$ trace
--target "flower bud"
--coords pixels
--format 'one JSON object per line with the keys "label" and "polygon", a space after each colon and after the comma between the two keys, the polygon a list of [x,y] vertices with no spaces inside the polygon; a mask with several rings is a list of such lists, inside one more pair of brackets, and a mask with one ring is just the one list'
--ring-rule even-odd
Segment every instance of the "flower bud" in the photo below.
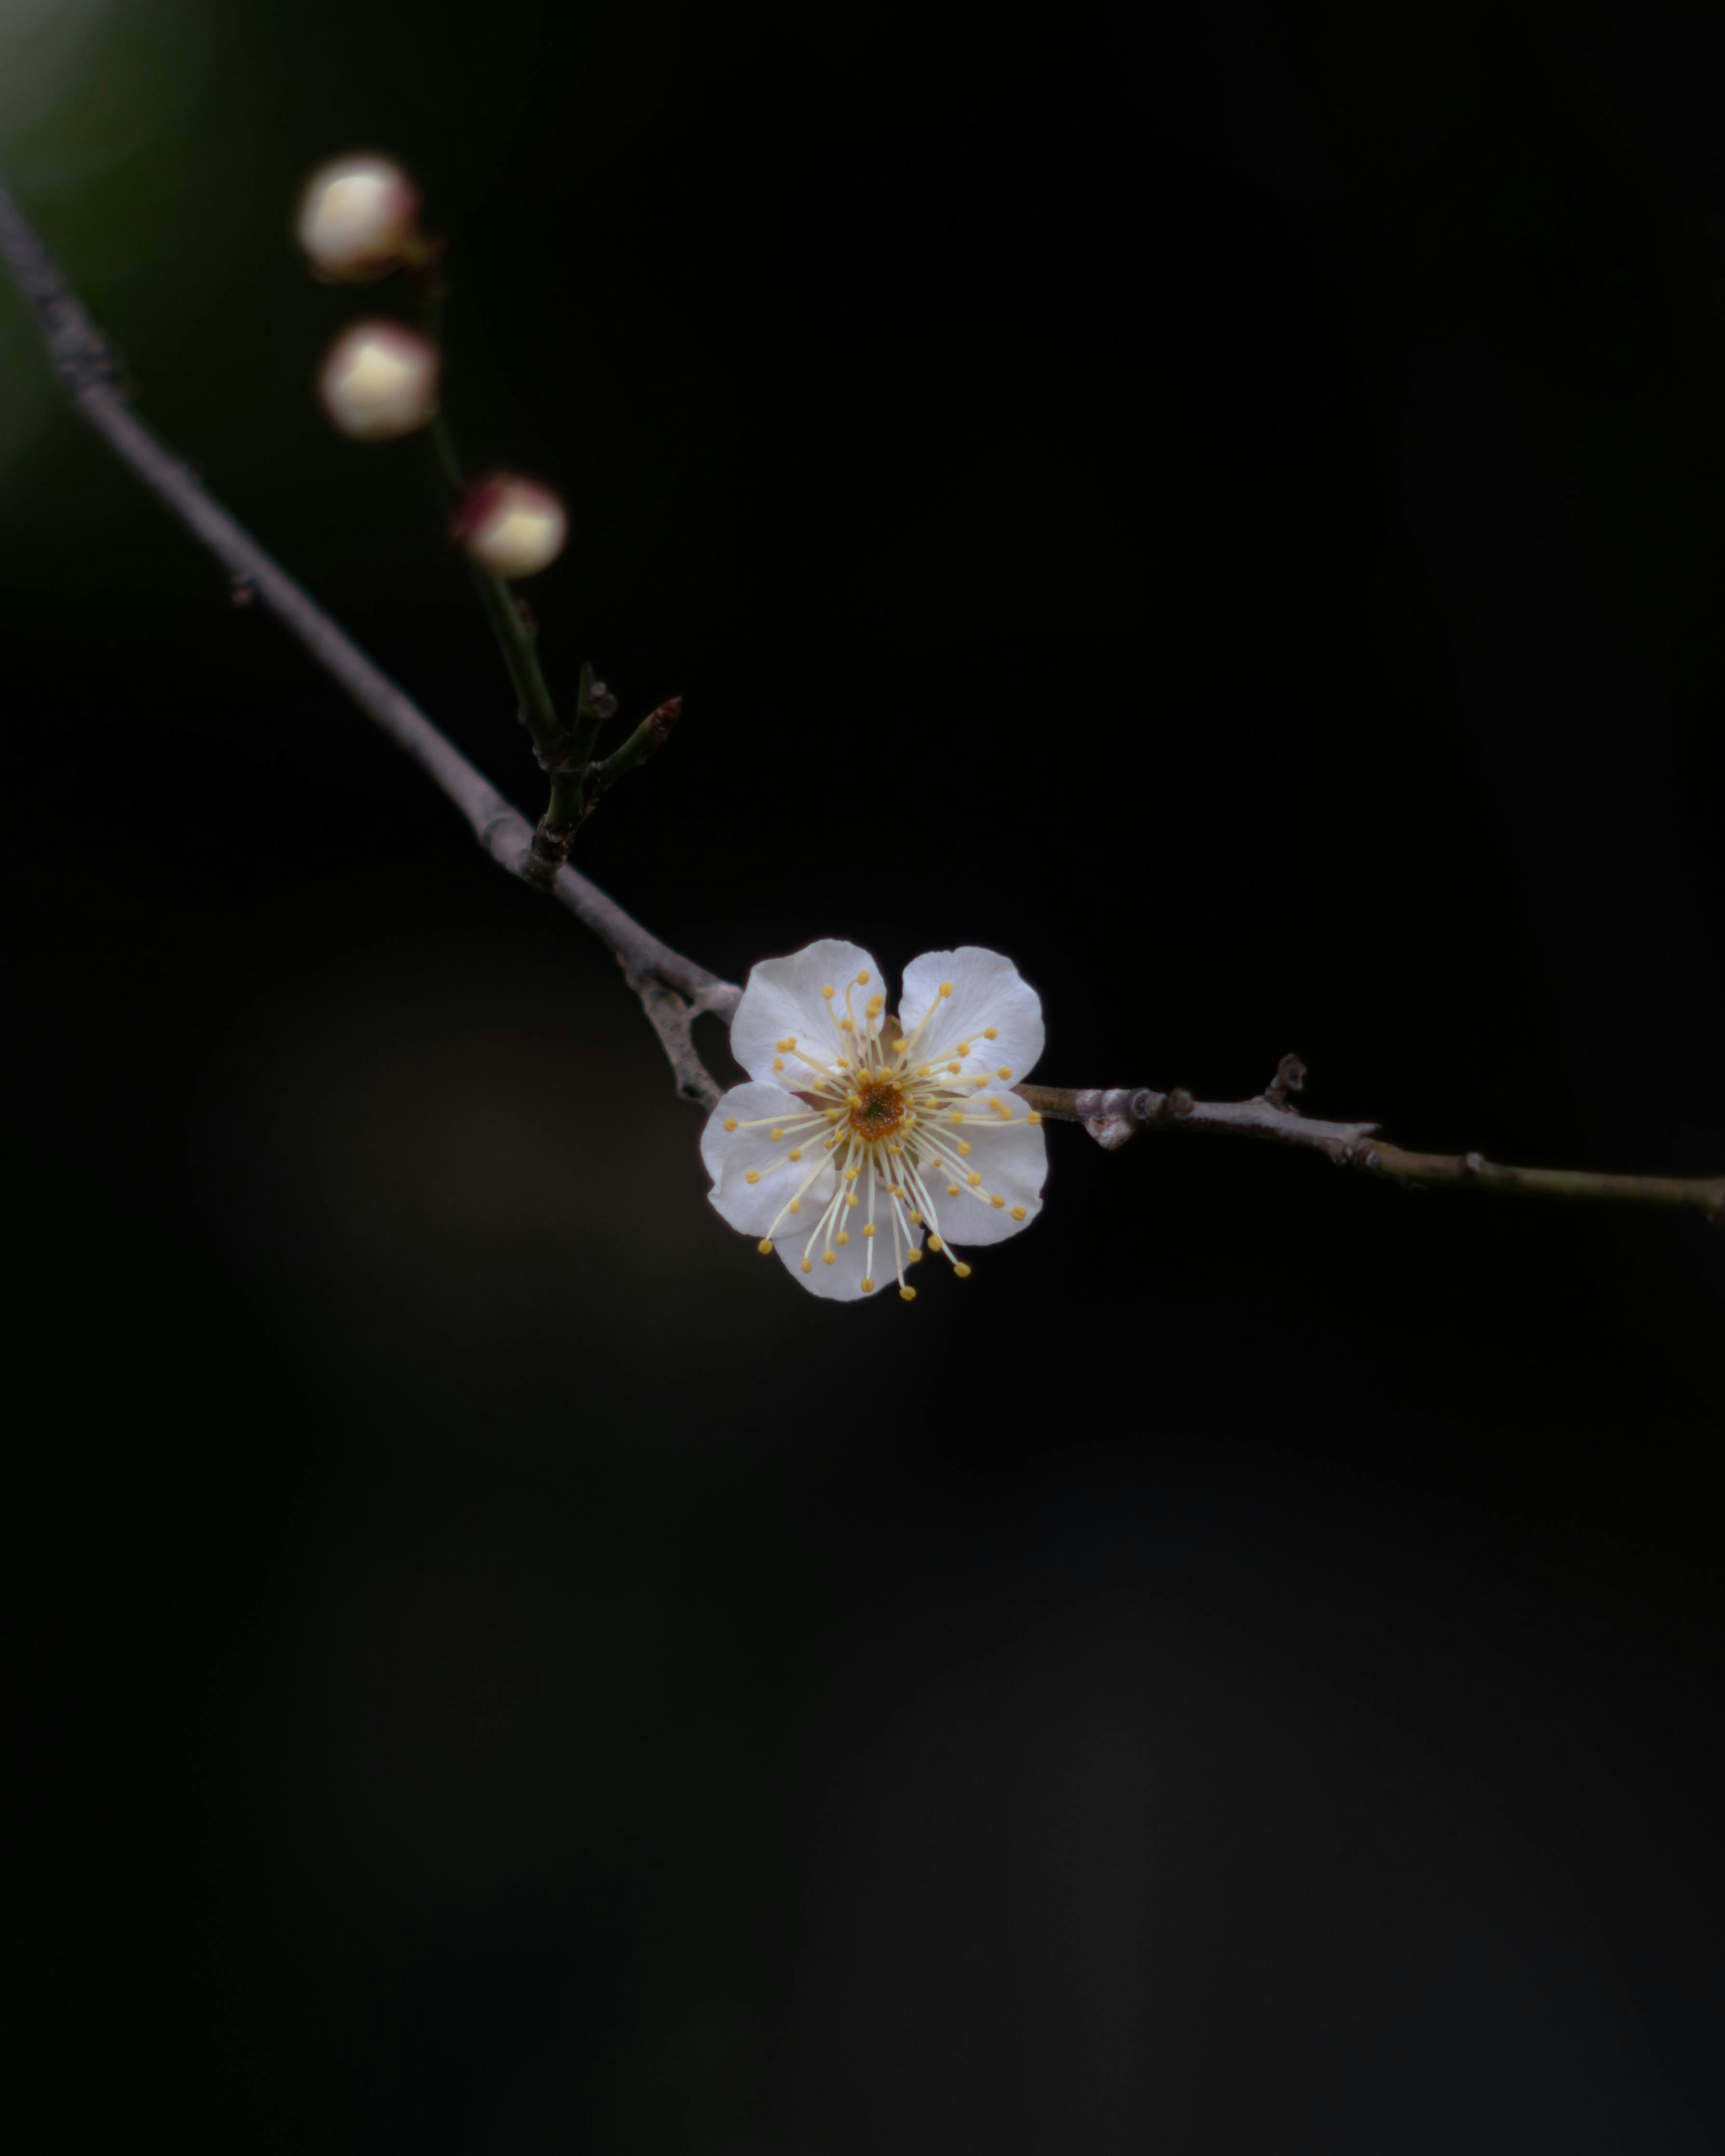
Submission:
{"label": "flower bud", "polygon": [[396,323],[382,320],[362,322],[348,330],[330,349],[320,371],[318,388],[327,415],[340,432],[357,440],[389,440],[407,434],[424,424],[436,411],[439,356],[437,347],[425,337]]}
{"label": "flower bud", "polygon": [[314,172],[302,195],[296,218],[296,236],[316,275],[336,282],[370,282],[424,254],[424,244],[418,228],[418,194],[408,176],[393,162],[375,155],[353,155],[327,163]]}
{"label": "flower bud", "polygon": [[533,576],[548,567],[563,550],[568,528],[567,514],[557,495],[537,481],[499,473],[480,481],[470,490],[454,518],[454,536],[475,562],[492,574],[511,581]]}

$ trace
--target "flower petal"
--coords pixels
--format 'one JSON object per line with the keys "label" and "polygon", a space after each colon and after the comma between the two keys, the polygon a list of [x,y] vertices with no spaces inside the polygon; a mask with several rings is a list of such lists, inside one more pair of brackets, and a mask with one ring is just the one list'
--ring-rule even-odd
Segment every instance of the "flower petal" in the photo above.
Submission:
{"label": "flower petal", "polygon": [[[1000,1242],[1026,1227],[1041,1209],[1041,1192],[1048,1167],[1044,1128],[1027,1123],[1021,1116],[1009,1125],[968,1124],[963,1132],[972,1146],[963,1163],[965,1172],[980,1173],[983,1181],[973,1191],[963,1177],[924,1171],[937,1199],[942,1236],[955,1248],[980,1247]],[[947,1196],[946,1184],[955,1180],[960,1183],[960,1197]],[[998,1208],[989,1202],[997,1194],[1005,1201]],[[1024,1219],[1014,1218],[1014,1209],[1023,1209]]]}
{"label": "flower petal", "polygon": [[793,1055],[779,1050],[778,1041],[794,1037],[800,1049],[827,1064],[840,1052],[834,1019],[821,992],[824,985],[836,988],[836,1011],[842,1017],[845,990],[862,973],[869,977],[858,1008],[879,987],[881,977],[872,957],[859,947],[835,939],[822,939],[788,957],[760,962],[752,968],[731,1026],[732,1052],[754,1080],[794,1084],[800,1067]]}
{"label": "flower petal", "polygon": [[[920,957],[906,970],[899,1014],[905,1036],[908,1040],[938,999],[945,1008],[930,1017],[916,1047],[918,1056],[932,1060],[967,1042],[969,1053],[954,1056],[967,1074],[1009,1072],[997,1082],[1011,1085],[1024,1078],[1043,1053],[1045,1030],[1040,999],[1009,959],[992,951],[969,946]],[[944,982],[952,985],[951,996],[941,1000],[938,989]],[[988,1027],[995,1028],[996,1038],[986,1038]]]}
{"label": "flower petal", "polygon": [[[701,1158],[715,1183],[710,1200],[724,1219],[742,1232],[757,1237],[812,1223],[831,1195],[834,1174],[820,1148],[829,1127],[824,1118],[814,1121],[807,1106],[777,1085],[752,1082],[727,1090],[710,1115],[701,1138]],[[801,1201],[798,1214],[775,1224],[783,1209],[819,1163],[821,1172]],[[788,1155],[793,1147],[803,1152],[802,1162],[790,1162]],[[776,1140],[771,1135],[776,1127],[785,1134]],[[726,1122],[737,1124],[734,1132],[725,1129]]]}
{"label": "flower petal", "polygon": [[[845,1301],[896,1297],[896,1287],[890,1228],[882,1217],[875,1239],[865,1239],[860,1226],[848,1227],[849,1241],[844,1247],[833,1243],[834,1263],[824,1263],[824,1236],[806,1252],[810,1271],[802,1271],[809,1233],[805,1229],[793,1236],[783,1233],[784,1223],[774,1240],[775,1252],[798,1283],[821,1298]],[[860,1281],[870,1277],[874,1284],[866,1298]]]}

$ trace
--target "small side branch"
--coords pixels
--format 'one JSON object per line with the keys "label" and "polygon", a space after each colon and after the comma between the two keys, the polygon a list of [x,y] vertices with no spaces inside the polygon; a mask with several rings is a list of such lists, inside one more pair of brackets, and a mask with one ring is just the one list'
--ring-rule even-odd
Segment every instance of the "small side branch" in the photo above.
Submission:
{"label": "small side branch", "polygon": [[[497,865],[531,885],[544,887],[617,953],[639,994],[670,991],[690,1012],[710,1009],[728,1017],[742,992],[654,937],[603,891],[566,863],[543,876],[532,855],[535,828],[208,491],[190,469],[131,410],[110,349],[0,177],[0,254],[35,316],[55,372],[74,408],[118,457],[226,570],[233,589],[275,614],[321,667],[439,788],[465,819],[476,839]],[[649,1006],[648,1013],[671,1053],[665,1025]],[[690,1075],[672,1055],[681,1092]]]}
{"label": "small side branch", "polygon": [[1014,1090],[1045,1118],[1079,1122],[1106,1150],[1115,1151],[1143,1130],[1171,1127],[1256,1138],[1318,1152],[1333,1163],[1406,1184],[1469,1187],[1531,1196],[1698,1210],[1712,1224],[1725,1224],[1725,1177],[1687,1178],[1520,1167],[1494,1162],[1475,1152],[1450,1155],[1410,1152],[1381,1137],[1378,1123],[1327,1121],[1304,1115],[1293,1097],[1303,1090],[1307,1072],[1297,1057],[1285,1055],[1271,1085],[1253,1099],[1227,1102],[1200,1102],[1183,1089],[1067,1089],[1024,1084]]}

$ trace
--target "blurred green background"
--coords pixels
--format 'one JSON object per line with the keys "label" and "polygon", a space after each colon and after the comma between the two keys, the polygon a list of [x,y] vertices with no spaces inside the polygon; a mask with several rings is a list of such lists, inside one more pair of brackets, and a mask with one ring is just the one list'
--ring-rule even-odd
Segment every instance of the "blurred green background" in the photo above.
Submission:
{"label": "blurred green background", "polygon": [[[1548,1213],[1364,1187],[1305,1159],[1157,1136],[1112,1158],[1062,1131],[1037,1226],[908,1309],[814,1306],[711,1214],[686,1110],[607,953],[485,863],[454,817],[64,413],[15,298],[0,288],[0,584],[13,1416],[9,1637],[24,1960],[59,2147],[155,2129],[185,2145],[378,2152],[1378,2151],[1718,2148],[1717,1782],[1708,1741],[1725,1641],[1722,1240],[1690,1221]],[[1322,1112],[1383,1116],[1405,1142],[1697,1174],[1725,1165],[1716,1044],[1721,875],[1721,23],[1699,8],[1614,6],[1072,8],[1029,25],[948,9],[345,4],[328,0],[0,0],[0,165],[121,353],[141,407],[225,501],[524,806],[538,783],[411,444],[363,452],[330,436],[309,393],[321,347],[356,311],[401,301],[309,285],[288,235],[306,170],[359,146],[404,157],[451,249],[449,398],[468,454],[543,475],[572,502],[574,543],[533,592],[554,686],[591,656],[635,711],[682,691],[684,726],[582,836],[583,866],[670,941],[728,976],[820,934],[864,942],[888,968],[966,940],[1010,952],[1045,998],[1048,1080],[1251,1093],[1296,1049]]]}

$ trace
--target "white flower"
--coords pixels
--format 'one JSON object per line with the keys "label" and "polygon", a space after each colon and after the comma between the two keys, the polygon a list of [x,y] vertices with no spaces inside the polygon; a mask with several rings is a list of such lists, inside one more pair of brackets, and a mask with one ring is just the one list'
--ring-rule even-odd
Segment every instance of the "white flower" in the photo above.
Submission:
{"label": "white flower", "polygon": [[567,516],[561,501],[550,489],[530,479],[499,473],[484,480],[470,490],[456,518],[456,535],[470,556],[484,568],[506,580],[518,580],[540,572],[560,555],[567,536]]}
{"label": "white flower", "polygon": [[390,159],[360,153],[327,163],[314,172],[301,197],[295,220],[296,236],[316,274],[334,282],[368,281],[385,275],[424,249],[417,226],[418,194],[408,174]]}
{"label": "white flower", "polygon": [[889,1014],[874,959],[849,942],[828,940],[753,968],[732,1024],[732,1048],[751,1079],[722,1096],[702,1133],[702,1158],[715,1181],[710,1200],[727,1223],[753,1237],[816,1294],[855,1301],[892,1279],[906,1301],[915,1297],[905,1276],[930,1250],[948,1258],[962,1278],[972,1269],[957,1253],[1014,1235],[1039,1212],[1047,1163],[1040,1118],[1010,1091],[1040,1056],[1045,1035],[1040,1000],[1005,957],[973,946],[922,957],[906,970],[898,1015]]}
{"label": "white flower", "polygon": [[422,336],[396,323],[382,320],[360,323],[347,331],[330,348],[319,374],[319,392],[327,415],[341,433],[357,440],[392,440],[426,424],[435,411],[439,360],[437,347]]}

